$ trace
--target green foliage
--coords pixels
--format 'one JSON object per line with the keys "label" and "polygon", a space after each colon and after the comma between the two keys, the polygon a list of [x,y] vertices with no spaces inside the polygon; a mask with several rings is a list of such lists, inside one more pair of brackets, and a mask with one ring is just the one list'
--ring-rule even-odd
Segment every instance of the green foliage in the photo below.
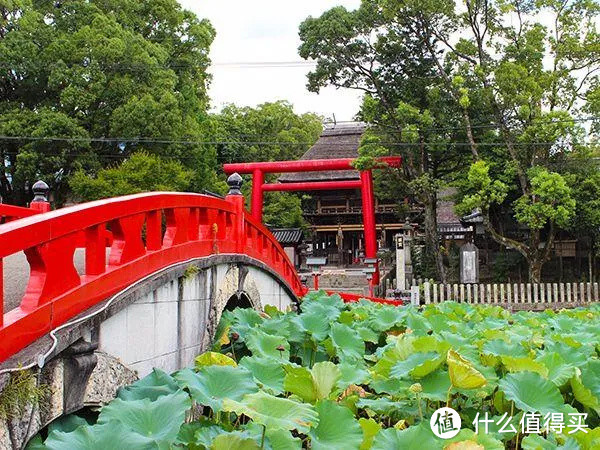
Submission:
{"label": "green foliage", "polygon": [[462,202],[456,207],[460,214],[467,214],[476,209],[488,210],[494,204],[501,204],[506,198],[508,187],[501,180],[492,180],[489,173],[490,169],[489,165],[483,161],[479,161],[472,164],[469,169],[465,186],[465,190],[470,193],[463,197]]}
{"label": "green foliage", "polygon": [[95,175],[89,175],[82,171],[75,172],[68,182],[75,196],[82,201],[89,201],[148,191],[186,191],[190,189],[193,175],[193,171],[187,169],[179,162],[163,158],[143,152],[139,152],[132,155],[116,167],[101,169]]}
{"label": "green foliage", "polygon": [[[193,171],[191,186],[195,190],[210,187],[215,183],[216,151],[213,147],[173,142],[150,142],[139,138],[166,141],[201,141],[209,130],[207,118],[208,50],[216,33],[210,23],[183,9],[175,0],[147,1],[132,0],[92,2],[77,0],[66,2],[4,2],[0,7],[2,19],[0,23],[0,59],[4,68],[0,75],[0,135],[65,138],[56,140],[25,138],[3,143],[3,167],[1,192],[3,199],[21,204],[30,199],[24,187],[41,177],[49,183],[59,204],[66,199],[69,178],[80,169],[92,173],[136,151],[145,151],[155,155],[178,160]],[[121,151],[118,139],[122,139],[126,147]],[[91,142],[91,138],[116,138]],[[12,178],[12,185],[5,177]]]}
{"label": "green foliage", "polygon": [[549,223],[553,223],[560,227],[566,228],[574,214],[576,202],[572,197],[570,188],[560,174],[535,167],[529,170],[529,175],[531,186],[531,192],[519,198],[514,204],[515,218],[532,229],[541,229]]}
{"label": "green foliage", "polygon": [[[198,370],[184,369],[170,375],[158,370],[119,392],[119,397],[101,409],[97,425],[76,417],[52,426],[45,442],[38,436],[34,448],[112,448],[127,445],[133,448],[165,448],[182,445],[192,449],[213,448],[327,448],[339,449],[442,448],[515,448],[518,440],[523,448],[595,448],[600,434],[600,359],[599,306],[539,313],[521,311],[513,314],[499,307],[479,306],[449,302],[428,305],[419,310],[371,303],[364,300],[346,305],[337,297],[318,292],[307,295],[301,304],[301,313],[270,311],[272,317],[262,317],[254,311],[237,309],[224,315],[227,326],[245,335],[235,354],[241,356],[237,366],[220,364],[231,359],[210,352],[200,356]],[[588,433],[571,433],[572,427],[546,432],[543,436],[499,432],[493,424],[488,434],[472,430],[475,412],[486,413],[497,421],[506,413],[512,415],[517,430],[524,412],[567,414],[587,413]],[[431,432],[429,422],[435,410],[447,403],[462,416],[462,430],[453,439],[442,442]],[[371,336],[359,346],[355,336]],[[229,342],[221,347],[221,353],[230,352]],[[323,317],[323,323],[316,323],[316,317]]]}
{"label": "green foliage", "polygon": [[263,219],[264,223],[277,227],[297,227],[304,228],[307,224],[303,216],[302,202],[300,197],[292,193],[282,192],[268,192],[264,197],[264,202]]}
{"label": "green foliage", "polygon": [[0,393],[0,419],[4,420],[21,417],[29,406],[39,406],[43,409],[44,405],[42,403],[45,398],[50,394],[50,390],[47,385],[39,384],[37,378],[31,370],[23,370],[11,374],[8,381]]}
{"label": "green foliage", "polygon": [[285,101],[278,101],[259,105],[255,108],[249,107],[239,107],[232,104],[225,106],[220,112],[212,117],[216,135],[226,142],[217,146],[218,159],[224,163],[256,161],[296,160],[318,139],[322,131],[321,117],[309,113],[300,115],[295,113],[291,104]]}

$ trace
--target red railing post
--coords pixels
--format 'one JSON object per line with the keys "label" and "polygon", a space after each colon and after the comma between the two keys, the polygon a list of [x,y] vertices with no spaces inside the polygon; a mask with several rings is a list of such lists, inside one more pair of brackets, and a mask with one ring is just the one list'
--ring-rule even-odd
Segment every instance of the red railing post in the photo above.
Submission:
{"label": "red railing post", "polygon": [[[365,257],[371,259],[377,258],[377,249],[376,226],[374,202],[374,193],[372,171],[370,170],[365,170],[360,172],[360,176],[362,184],[362,202],[363,220],[365,240]],[[373,275],[372,283],[376,286],[379,282],[379,269],[378,264],[375,264],[376,271]]]}
{"label": "red railing post", "polygon": [[162,247],[162,211],[158,210],[154,210],[146,213],[146,249],[149,251],[159,251]]}
{"label": "red railing post", "polygon": [[30,208],[38,211],[42,213],[50,211],[50,204],[48,200],[49,186],[44,182],[40,180],[35,183],[32,187],[32,190],[34,194],[34,198],[30,204]]}
{"label": "red railing post", "polygon": [[3,271],[3,260],[4,259],[0,258],[0,329],[4,324],[4,291],[3,280],[4,276]]}
{"label": "red railing post", "polygon": [[251,206],[251,213],[253,218],[262,223],[263,207],[263,193],[264,175],[263,171],[259,169],[255,169],[252,173],[252,183]]}
{"label": "red railing post", "polygon": [[239,174],[235,173],[228,177],[227,182],[229,186],[229,191],[225,199],[225,200],[233,205],[235,213],[233,222],[234,232],[233,233],[236,245],[236,251],[239,253],[244,253],[245,245],[244,239],[245,237],[245,227],[244,204],[244,196],[242,195],[241,188],[243,181],[242,177]]}
{"label": "red railing post", "polygon": [[100,224],[89,228],[85,230],[85,275],[98,275],[103,273],[106,269],[106,233],[104,224]]}

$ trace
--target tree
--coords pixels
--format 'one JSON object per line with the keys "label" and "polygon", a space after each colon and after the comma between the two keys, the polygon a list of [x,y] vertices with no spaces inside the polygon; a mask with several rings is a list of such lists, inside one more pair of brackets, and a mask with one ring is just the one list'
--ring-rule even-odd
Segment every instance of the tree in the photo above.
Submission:
{"label": "tree", "polygon": [[199,20],[193,13],[183,10],[175,0],[109,0],[97,1],[75,0],[60,2],[23,0],[0,3],[0,135],[10,136],[0,141],[0,193],[5,200],[23,204],[29,197],[25,187],[38,178],[46,179],[55,193],[57,202],[61,203],[67,195],[69,177],[80,169],[93,173],[140,150],[177,159],[194,171],[191,187],[197,190],[215,183],[216,151],[214,147],[198,144],[209,131],[207,85],[208,49],[214,37],[214,30],[206,20]]}
{"label": "tree", "polygon": [[373,165],[374,157],[392,153],[403,155],[404,182],[402,192],[397,189],[386,194],[403,198],[406,190],[423,205],[426,243],[427,252],[435,263],[438,276],[444,283],[446,278],[437,229],[437,194],[441,186],[449,181],[455,169],[464,159],[464,148],[456,147],[452,142],[464,139],[462,130],[456,130],[457,116],[433,60],[429,54],[427,44],[415,35],[412,17],[390,16],[386,2],[375,0],[364,0],[356,11],[349,11],[342,7],[333,8],[318,18],[309,18],[300,25],[300,56],[317,60],[317,68],[308,75],[308,89],[317,92],[321,87],[330,85],[358,90],[365,93],[359,117],[373,126],[362,141],[357,168],[367,168]]}
{"label": "tree", "polygon": [[[301,156],[316,142],[322,131],[322,122],[320,117],[312,113],[296,114],[291,103],[284,101],[260,104],[256,108],[246,107],[239,107],[231,104],[226,106],[213,118],[216,140],[222,142],[217,145],[218,160],[223,163],[286,160],[296,160]],[[286,192],[266,193],[264,200],[264,222],[270,225],[280,227],[304,227],[306,224],[302,216],[302,204],[300,195]],[[250,179],[248,178],[242,189],[249,202],[250,196]],[[274,182],[278,175],[266,176],[266,181]]]}
{"label": "tree", "polygon": [[[432,1],[410,0],[363,0],[360,9],[352,13],[337,7],[317,19],[308,19],[301,26],[301,56],[317,59],[318,67],[309,77],[309,87],[315,88],[326,83],[365,90],[366,94],[363,115],[369,119],[396,126],[398,133],[393,145],[410,148],[409,144],[419,143],[427,166],[431,165],[433,155],[424,144],[432,140],[442,143],[441,161],[444,168],[453,162],[446,152],[454,146],[462,148],[461,156],[469,155],[475,165],[469,169],[454,171],[464,199],[459,209],[477,208],[481,211],[487,230],[497,242],[520,252],[528,260],[531,282],[539,282],[543,263],[550,257],[557,229],[568,224],[574,212],[572,193],[564,178],[567,159],[583,151],[585,133],[577,120],[586,109],[585,100],[590,100],[590,108],[596,108],[600,57],[600,41],[597,30],[598,3],[588,0],[505,0],[468,0],[458,7],[453,0]],[[508,210],[510,218],[528,229],[527,237],[510,236],[502,229],[507,217]],[[429,133],[445,123],[452,133],[441,140]],[[423,78],[425,97],[411,84]],[[417,182],[417,186],[429,186],[428,180],[440,180],[436,176]],[[441,102],[419,103],[416,99],[430,99],[432,95]],[[375,99],[375,115],[364,114],[372,110],[370,97]],[[407,171],[411,164],[411,153],[406,153]],[[410,177],[416,181],[422,174],[417,171]],[[396,120],[399,104],[403,119]],[[395,90],[406,97],[386,93]]]}
{"label": "tree", "polygon": [[[540,282],[542,265],[550,258],[557,230],[568,226],[575,212],[575,200],[565,179],[569,160],[585,152],[584,131],[577,121],[588,91],[597,81],[597,72],[600,68],[600,48],[596,22],[599,7],[597,3],[585,0],[548,0],[537,2],[514,0],[503,2],[478,0],[466,2],[465,12],[455,12],[454,7],[443,10],[429,10],[417,15],[420,33],[438,37],[439,46],[430,48],[430,55],[436,58],[438,69],[463,114],[463,122],[475,163],[469,170],[463,189],[465,195],[460,209],[478,208],[482,213],[487,230],[497,242],[520,252],[528,262],[530,282]],[[472,98],[481,98],[488,106],[487,121],[494,132],[481,141],[474,135]],[[527,237],[510,236],[502,230],[501,220],[494,220],[508,206],[514,220],[528,229]],[[462,36],[455,45],[450,42],[452,32]],[[544,23],[539,22],[539,17],[551,17]]]}
{"label": "tree", "polygon": [[291,104],[285,101],[263,103],[254,108],[250,107],[241,107],[231,104],[225,106],[214,118],[215,134],[222,143],[217,146],[218,160],[223,163],[258,161],[295,160],[302,156],[318,138],[322,131],[322,122],[319,116],[309,113],[299,115],[295,113]]}
{"label": "tree", "polygon": [[263,222],[271,226],[278,227],[295,227],[304,228],[307,224],[303,217],[303,210],[300,196],[284,192],[270,192],[265,196],[264,217]]}
{"label": "tree", "polygon": [[88,175],[82,170],[75,172],[69,181],[70,186],[74,195],[78,200],[89,201],[143,192],[156,191],[189,191],[193,177],[193,172],[185,167],[179,162],[143,152],[138,152],[133,154],[117,166],[100,169],[95,176]]}

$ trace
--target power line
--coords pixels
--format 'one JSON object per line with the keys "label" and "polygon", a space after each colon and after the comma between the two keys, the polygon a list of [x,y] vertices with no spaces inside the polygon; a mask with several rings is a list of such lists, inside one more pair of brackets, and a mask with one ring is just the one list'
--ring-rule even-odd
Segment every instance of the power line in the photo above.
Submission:
{"label": "power line", "polygon": [[[121,137],[117,138],[98,138],[76,137],[32,136],[18,136],[0,135],[0,140],[9,141],[17,141],[21,140],[28,141],[71,142],[90,142],[119,144],[123,143],[128,144],[157,144],[190,145],[245,145],[304,146],[313,146],[313,142],[262,141],[247,141],[203,140],[183,140],[165,139],[144,137],[130,138]],[[379,142],[380,145],[387,146],[409,147],[422,145],[435,146],[471,146],[470,142]],[[551,146],[561,143],[555,142],[549,142],[536,141],[532,142],[513,142],[512,145],[523,146]],[[476,146],[507,146],[502,142],[478,142]],[[590,141],[582,141],[574,143],[579,145],[598,144],[598,142]],[[328,145],[328,148],[348,148],[347,145],[339,144]]]}
{"label": "power line", "polygon": [[[579,123],[591,121],[600,121],[600,116],[592,116],[588,117],[558,120],[538,121],[530,124],[533,125],[547,125],[565,123]],[[413,130],[422,132],[433,131],[447,131],[464,130],[465,126],[457,126],[455,127],[441,127],[421,128],[417,128]],[[481,124],[477,125],[471,125],[470,129],[500,129],[501,125],[489,124]],[[406,133],[408,130],[402,130],[390,129],[385,131],[374,132],[377,134],[397,134]],[[345,121],[348,123],[352,123],[352,121]],[[339,121],[336,123],[345,123]]]}
{"label": "power line", "polygon": [[[312,61],[293,61],[251,62],[247,61],[233,62],[210,63],[202,64],[176,63],[151,63],[146,64],[124,63],[106,63],[95,61],[91,61],[85,64],[64,64],[69,68],[87,68],[96,64],[104,68],[113,69],[129,69],[133,70],[144,69],[154,69],[158,68],[169,69],[200,69],[204,70],[212,68],[254,69],[271,68],[293,68],[316,67],[317,63]],[[16,64],[5,62],[0,62],[0,68],[11,70],[18,70],[34,68],[41,68],[45,69],[49,67],[32,61],[24,61]],[[53,65],[58,67],[58,64]]]}

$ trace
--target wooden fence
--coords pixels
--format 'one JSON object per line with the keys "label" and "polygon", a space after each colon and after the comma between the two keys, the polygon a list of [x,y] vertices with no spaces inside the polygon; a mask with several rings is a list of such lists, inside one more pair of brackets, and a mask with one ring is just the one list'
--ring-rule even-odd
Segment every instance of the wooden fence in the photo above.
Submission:
{"label": "wooden fence", "polygon": [[[460,302],[483,304],[549,304],[582,304],[600,301],[599,290],[599,283],[518,283],[470,284],[439,284],[427,282],[423,282],[418,285],[418,300],[421,304],[438,303],[449,300]],[[416,291],[415,286],[412,291]]]}

